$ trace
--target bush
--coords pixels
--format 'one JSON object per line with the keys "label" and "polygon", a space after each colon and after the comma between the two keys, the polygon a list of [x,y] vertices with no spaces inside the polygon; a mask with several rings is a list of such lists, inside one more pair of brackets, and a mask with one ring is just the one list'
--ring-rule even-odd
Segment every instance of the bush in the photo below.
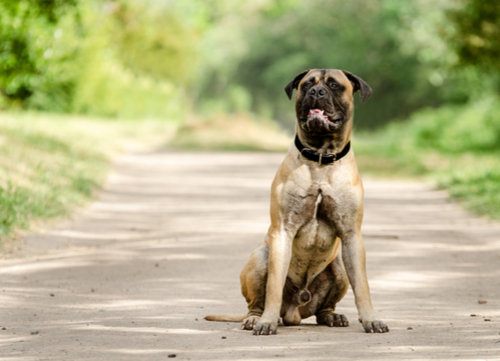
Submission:
{"label": "bush", "polygon": [[500,219],[500,102],[498,97],[487,96],[474,102],[460,106],[447,106],[437,109],[429,109],[414,114],[407,122],[393,123],[381,130],[374,133],[359,134],[355,144],[361,171],[375,174],[407,176],[426,175],[435,179],[437,186],[448,190],[451,197],[462,201],[465,207],[477,213]]}
{"label": "bush", "polygon": [[496,97],[488,97],[466,105],[458,106],[446,106],[437,110],[431,109],[416,113],[411,117],[408,129],[417,147],[421,148],[434,149],[447,153],[478,152],[489,152],[499,150],[500,140],[500,100]]}
{"label": "bush", "polygon": [[3,96],[4,106],[25,107],[30,106],[35,108],[40,107],[41,103],[39,97],[32,97],[36,94],[43,94],[43,106],[60,111],[66,111],[70,109],[71,90],[73,84],[72,69],[72,62],[76,55],[76,48],[74,43],[63,41],[63,31],[59,28],[59,24],[70,22],[75,25],[76,19],[75,1],[39,0],[30,1],[26,0],[13,1],[7,0],[0,0],[0,91]]}
{"label": "bush", "polygon": [[181,118],[189,107],[190,102],[185,95],[187,87],[194,76],[197,61],[196,32],[182,20],[174,6],[163,6],[130,1],[98,1],[22,0],[18,1],[0,0],[0,108],[19,108],[131,118]]}

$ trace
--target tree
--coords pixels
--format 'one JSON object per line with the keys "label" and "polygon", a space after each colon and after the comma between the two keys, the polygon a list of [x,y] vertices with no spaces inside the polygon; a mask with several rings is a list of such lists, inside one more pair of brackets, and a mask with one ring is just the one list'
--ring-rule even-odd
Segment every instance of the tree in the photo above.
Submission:
{"label": "tree", "polygon": [[457,53],[462,63],[469,65],[479,66],[489,70],[500,72],[500,1],[470,0],[463,0],[463,7],[450,12],[450,19],[456,26],[456,31],[452,40]]}
{"label": "tree", "polygon": [[0,91],[3,96],[11,100],[23,103],[32,96],[36,88],[44,85],[48,82],[58,82],[57,79],[47,79],[48,75],[47,68],[52,52],[51,44],[58,35],[56,31],[58,20],[69,10],[75,8],[76,0],[21,0],[17,1],[5,0],[0,0]]}

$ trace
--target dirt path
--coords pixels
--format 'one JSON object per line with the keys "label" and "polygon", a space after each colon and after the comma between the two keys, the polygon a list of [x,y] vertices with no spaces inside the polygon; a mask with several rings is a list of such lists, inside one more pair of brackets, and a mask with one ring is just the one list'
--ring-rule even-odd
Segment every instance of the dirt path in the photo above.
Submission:
{"label": "dirt path", "polygon": [[446,200],[446,194],[417,183],[365,181],[366,194],[364,232],[368,255],[368,271],[375,308],[391,328],[389,334],[365,334],[357,322],[352,293],[348,293],[337,309],[352,321],[349,328],[331,328],[316,326],[312,317],[297,327],[280,327],[278,336],[256,337],[239,329],[239,324],[213,323],[202,320],[206,314],[223,313],[245,314],[246,306],[240,293],[238,275],[249,254],[263,238],[268,226],[268,194],[272,178],[283,156],[278,154],[226,153],[155,153],[127,156],[120,159],[100,198],[71,221],[24,240],[17,257],[0,261],[0,360],[165,360],[175,353],[177,360],[386,360],[500,360],[500,226],[472,216]]}

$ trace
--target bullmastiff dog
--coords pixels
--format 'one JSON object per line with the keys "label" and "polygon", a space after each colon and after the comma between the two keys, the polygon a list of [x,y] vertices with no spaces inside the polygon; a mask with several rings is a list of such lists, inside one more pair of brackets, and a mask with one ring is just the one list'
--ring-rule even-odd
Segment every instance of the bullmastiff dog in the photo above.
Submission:
{"label": "bullmastiff dog", "polygon": [[388,326],[378,318],[372,306],[365,266],[365,249],[361,231],[363,215],[363,188],[350,142],[353,119],[353,95],[359,91],[364,102],[372,92],[368,84],[359,77],[346,71],[331,69],[313,69],[299,73],[284,89],[290,100],[296,88],[295,107],[297,120],[295,141],[291,146],[272,183],[270,212],[271,222],[266,238],[251,255],[240,275],[242,292],[248,304],[248,314],[240,316],[222,315],[205,317],[209,321],[243,322],[242,329],[252,330],[254,335],[275,335],[280,317],[285,325],[299,325],[302,319],[315,315],[318,324],[333,327],[345,327],[350,324],[344,315],[335,313],[336,304],[344,297],[350,284],[353,290],[359,319],[367,333],[382,333],[390,331]]}

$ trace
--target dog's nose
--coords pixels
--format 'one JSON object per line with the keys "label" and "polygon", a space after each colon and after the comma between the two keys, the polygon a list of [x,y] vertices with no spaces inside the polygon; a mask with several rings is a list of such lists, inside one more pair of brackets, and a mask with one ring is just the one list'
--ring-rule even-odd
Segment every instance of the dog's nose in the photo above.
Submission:
{"label": "dog's nose", "polygon": [[327,92],[326,88],[320,85],[317,85],[309,90],[309,95],[317,99],[323,98],[327,93]]}

